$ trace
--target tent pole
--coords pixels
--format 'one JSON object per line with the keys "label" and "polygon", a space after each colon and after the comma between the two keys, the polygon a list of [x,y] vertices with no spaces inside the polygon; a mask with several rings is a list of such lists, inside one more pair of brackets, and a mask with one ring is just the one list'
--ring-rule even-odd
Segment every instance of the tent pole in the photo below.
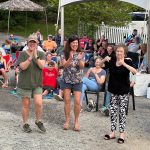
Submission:
{"label": "tent pole", "polygon": [[61,44],[63,47],[64,37],[64,6],[61,6]]}
{"label": "tent pole", "polygon": [[[150,10],[148,10],[148,34],[147,32],[148,36],[147,47],[147,51],[148,55],[147,53],[148,66],[150,67]],[[150,68],[149,67],[149,69],[150,69]]]}
{"label": "tent pole", "polygon": [[7,33],[9,36],[9,32],[10,20],[10,11],[9,9],[8,20],[8,33]]}
{"label": "tent pole", "polygon": [[46,9],[45,7],[45,11],[46,23],[46,27],[47,37],[48,35],[48,25],[47,14]]}
{"label": "tent pole", "polygon": [[60,10],[60,0],[59,1],[58,10],[57,19],[56,30],[55,28],[56,32],[57,33],[59,22]]}
{"label": "tent pole", "polygon": [[27,20],[28,22],[27,17],[27,10],[26,13],[26,17],[25,30],[25,37],[27,34]]}

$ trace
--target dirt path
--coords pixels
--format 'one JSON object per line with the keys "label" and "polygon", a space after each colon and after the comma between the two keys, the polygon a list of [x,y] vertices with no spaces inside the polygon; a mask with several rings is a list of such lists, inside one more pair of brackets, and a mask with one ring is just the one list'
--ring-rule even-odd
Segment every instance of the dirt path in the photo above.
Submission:
{"label": "dirt path", "polygon": [[[55,100],[44,100],[44,105],[43,120],[47,129],[47,133],[43,134],[39,132],[34,123],[34,116],[33,105],[31,106],[30,115],[30,120],[29,122],[33,131],[33,132],[29,134],[22,132],[22,124],[20,111],[21,107],[21,101],[16,97],[9,94],[9,91],[0,89],[0,121],[1,125],[0,136],[0,150],[62,150],[150,150],[150,121],[149,117],[150,111],[150,100],[142,97],[136,97],[136,111],[133,111],[131,106],[132,102],[130,102],[129,113],[127,119],[126,140],[125,144],[121,145],[117,144],[115,140],[107,141],[103,140],[104,134],[108,133],[110,128],[110,118],[104,116],[99,112],[89,112],[83,111],[80,116],[81,132],[79,133],[75,132],[71,129],[67,131],[64,131],[62,128],[64,121],[63,102],[59,102]],[[71,128],[73,127],[73,112],[72,110],[71,121]]]}

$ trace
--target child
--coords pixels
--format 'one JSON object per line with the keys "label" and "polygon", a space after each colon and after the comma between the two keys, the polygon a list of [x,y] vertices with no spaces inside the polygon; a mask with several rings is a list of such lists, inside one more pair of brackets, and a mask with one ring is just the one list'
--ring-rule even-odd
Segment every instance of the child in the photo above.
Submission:
{"label": "child", "polygon": [[54,96],[55,99],[59,101],[63,101],[63,97],[62,99],[63,95],[63,92],[61,88],[61,83],[63,71],[63,67],[61,65],[58,69],[58,73],[57,82],[58,92],[58,96],[57,94],[55,95]]}
{"label": "child", "polygon": [[45,96],[51,92],[51,90],[52,90],[56,89],[57,75],[57,69],[53,66],[55,66],[55,64],[52,60],[51,62],[48,62],[48,68],[44,68],[42,72],[43,72],[43,90],[44,90],[42,95]]}

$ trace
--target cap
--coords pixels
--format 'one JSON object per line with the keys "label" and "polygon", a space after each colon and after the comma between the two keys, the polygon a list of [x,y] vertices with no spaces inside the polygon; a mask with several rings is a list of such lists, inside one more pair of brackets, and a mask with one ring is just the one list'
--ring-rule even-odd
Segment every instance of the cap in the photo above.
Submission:
{"label": "cap", "polygon": [[37,39],[37,35],[34,33],[30,35],[29,36],[27,42],[34,41],[37,43],[39,43]]}
{"label": "cap", "polygon": [[50,34],[50,35],[47,36],[53,38],[51,37],[54,37]]}

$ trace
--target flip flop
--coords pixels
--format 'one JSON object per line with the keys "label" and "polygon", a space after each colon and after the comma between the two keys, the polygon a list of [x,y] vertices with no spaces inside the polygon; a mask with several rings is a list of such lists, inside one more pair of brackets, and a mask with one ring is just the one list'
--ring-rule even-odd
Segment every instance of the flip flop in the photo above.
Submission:
{"label": "flip flop", "polygon": [[117,138],[115,137],[110,137],[110,135],[106,134],[104,137],[105,140],[109,140]]}
{"label": "flip flop", "polygon": [[122,144],[123,144],[125,140],[121,138],[118,138],[117,143]]}

